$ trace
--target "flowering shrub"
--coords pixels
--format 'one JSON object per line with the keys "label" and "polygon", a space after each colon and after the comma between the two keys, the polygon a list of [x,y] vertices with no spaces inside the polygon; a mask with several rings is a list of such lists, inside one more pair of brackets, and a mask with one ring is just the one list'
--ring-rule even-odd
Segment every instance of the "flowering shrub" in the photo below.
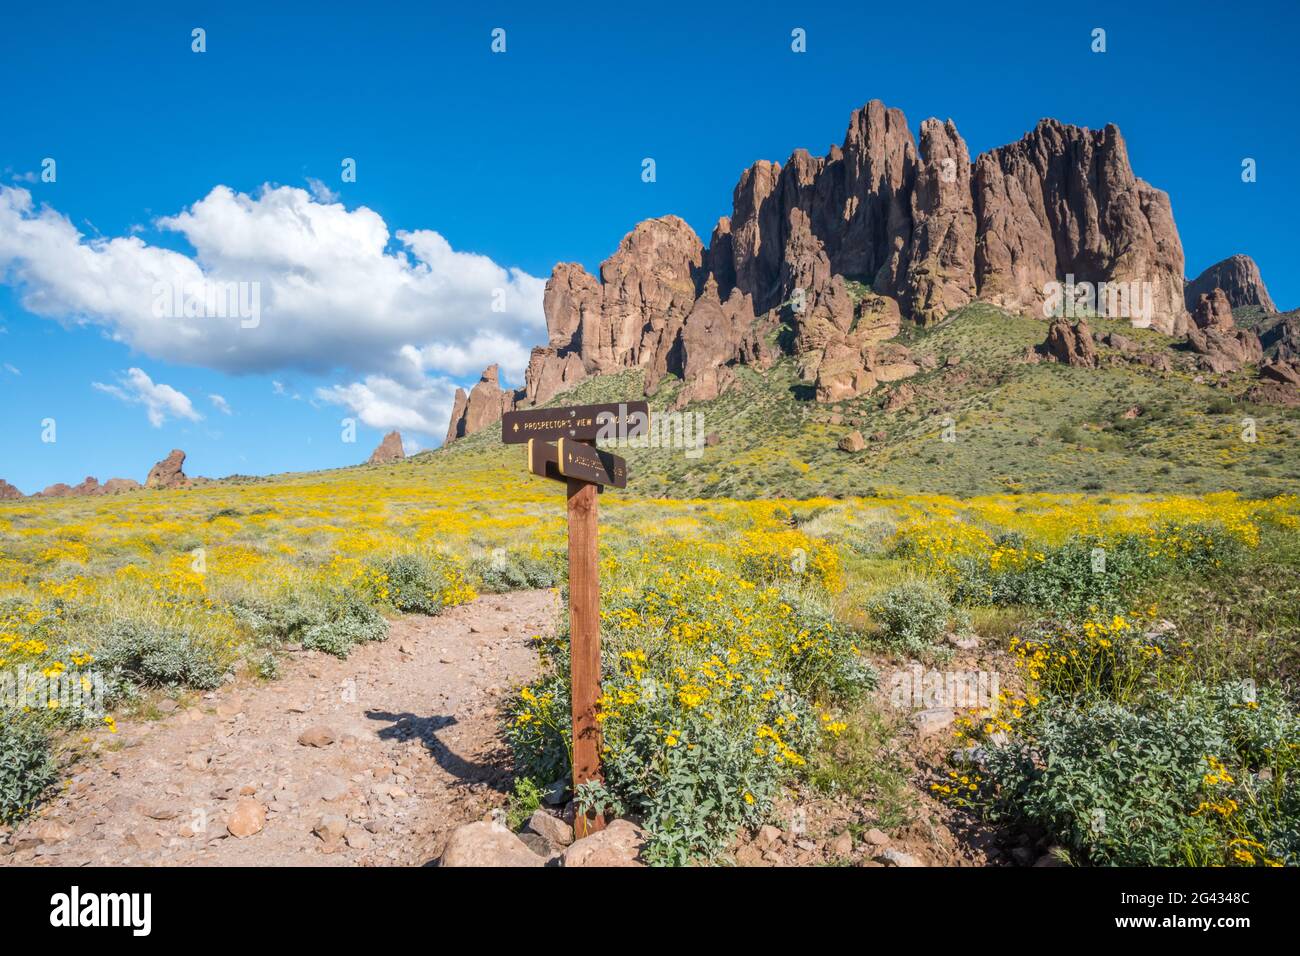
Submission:
{"label": "flowering shrub", "polygon": [[374,578],[379,598],[401,612],[436,615],[446,606],[454,606],[472,600],[477,596],[457,564],[448,558],[435,552],[424,554],[404,553],[386,559],[378,565],[379,574]]}
{"label": "flowering shrub", "polygon": [[[766,819],[783,779],[800,772],[820,738],[841,732],[844,726],[816,704],[873,686],[876,674],[861,659],[851,636],[809,590],[754,583],[732,567],[697,560],[688,548],[624,555],[605,564],[614,581],[602,610],[603,695],[599,707],[605,784],[583,796],[598,804],[621,806],[639,815],[651,836],[650,857],[658,862],[679,863],[720,850],[740,825],[756,825]],[[545,678],[524,689],[511,711],[508,731],[519,772],[547,782],[568,773],[568,651],[559,644]],[[643,580],[646,563],[656,569]],[[750,569],[773,566],[743,562]]]}
{"label": "flowering shrub", "polygon": [[1155,686],[1159,672],[1157,667],[1177,651],[1168,633],[1154,624],[1155,610],[1153,606],[1144,616],[1115,614],[1109,617],[1092,617],[1079,624],[1040,622],[1034,626],[1032,637],[1011,639],[1010,647],[1014,665],[1041,694],[1073,699],[1102,698],[1122,703],[1134,699],[1142,692]]}
{"label": "flowering shrub", "polygon": [[1296,780],[1300,721],[1283,697],[1272,690],[1247,700],[1238,684],[1195,688],[1183,698],[1159,692],[1140,705],[1127,706],[1104,700],[1080,707],[1062,699],[1048,699],[1025,715],[1012,739],[983,745],[989,806],[994,816],[1043,828],[1087,862],[1114,865],[1275,865],[1300,863],[1300,781]]}
{"label": "flowering shrub", "polygon": [[1123,609],[1138,588],[1170,573],[1199,574],[1237,557],[1243,548],[1242,540],[1216,524],[1196,525],[1169,524],[1140,533],[1088,534],[1074,536],[1058,545],[1028,543],[1018,535],[1001,535],[988,553],[956,556],[946,564],[954,589],[954,600],[969,605],[1017,605],[1032,607],[1044,613],[1075,614],[1094,609],[1110,612]]}
{"label": "flowering shrub", "polygon": [[187,633],[156,626],[149,622],[133,620],[122,620],[113,623],[104,635],[97,659],[98,666],[109,673],[111,687],[120,689],[123,683],[148,686],[183,686],[209,690],[219,685],[227,669],[212,646]]}

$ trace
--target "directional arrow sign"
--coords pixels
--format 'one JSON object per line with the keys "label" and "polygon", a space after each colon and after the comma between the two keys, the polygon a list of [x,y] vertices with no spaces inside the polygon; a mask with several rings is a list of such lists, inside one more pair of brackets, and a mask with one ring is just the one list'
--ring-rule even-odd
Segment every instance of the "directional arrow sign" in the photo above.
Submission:
{"label": "directional arrow sign", "polygon": [[[549,442],[533,439],[528,442],[528,469],[532,474],[562,481],[572,478],[594,483],[601,486],[607,485],[618,488],[627,487],[627,469],[625,460],[618,456],[584,443],[561,439],[557,442]],[[563,448],[563,463],[561,463],[561,444]]]}
{"label": "directional arrow sign", "polygon": [[608,485],[618,488],[625,488],[627,483],[627,469],[625,459],[582,442],[561,438],[556,442],[558,471],[567,478],[575,478],[601,485]]}
{"label": "directional arrow sign", "polygon": [[504,413],[502,420],[502,439],[504,443],[524,443],[531,439],[550,441],[565,438],[574,441],[590,442],[598,439],[634,438],[648,433],[649,409],[645,401],[520,410]]}

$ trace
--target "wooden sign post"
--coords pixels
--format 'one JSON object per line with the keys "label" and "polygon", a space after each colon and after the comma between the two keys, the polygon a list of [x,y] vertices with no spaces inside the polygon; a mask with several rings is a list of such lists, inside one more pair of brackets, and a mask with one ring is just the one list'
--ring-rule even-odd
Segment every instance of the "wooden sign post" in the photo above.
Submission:
{"label": "wooden sign post", "polygon": [[[620,457],[594,447],[597,437],[637,437],[648,430],[649,412],[646,402],[526,410],[506,413],[502,420],[502,440],[506,443],[528,443],[527,468],[532,473],[567,483],[572,740],[572,782],[575,794],[580,783],[600,779],[601,731],[596,717],[601,675],[597,492],[605,486],[627,487],[627,463]],[[604,827],[604,819],[598,815],[575,817],[575,833],[579,838]]]}

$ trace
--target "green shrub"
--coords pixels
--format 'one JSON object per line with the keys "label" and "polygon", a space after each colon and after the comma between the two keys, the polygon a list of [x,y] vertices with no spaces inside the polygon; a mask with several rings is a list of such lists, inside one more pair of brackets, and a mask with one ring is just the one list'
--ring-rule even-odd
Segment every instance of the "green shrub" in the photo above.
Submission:
{"label": "green shrub", "polygon": [[913,579],[899,584],[884,592],[869,605],[869,611],[881,628],[883,638],[888,644],[901,652],[915,654],[927,650],[940,642],[951,621],[955,622],[959,629],[966,629],[968,624],[962,614],[955,611],[945,591],[933,583],[923,579]]}
{"label": "green shrub", "polygon": [[440,613],[444,605],[442,594],[444,583],[433,562],[427,558],[413,554],[398,554],[380,563],[379,567],[387,578],[388,600],[399,611],[432,615]]}
{"label": "green shrub", "polygon": [[11,825],[33,809],[45,791],[56,780],[57,766],[51,754],[49,732],[39,720],[4,712],[0,728],[0,823]]}
{"label": "green shrub", "polygon": [[120,688],[123,684],[211,689],[221,684],[227,669],[214,647],[190,634],[145,622],[126,619],[112,622],[103,636],[96,658],[96,665],[108,673],[110,686]]}
{"label": "green shrub", "polygon": [[955,576],[953,598],[958,604],[1032,607],[1045,614],[1078,615],[1091,612],[1118,613],[1130,608],[1136,592],[1171,574],[1202,574],[1238,557],[1242,552],[1240,541],[1216,525],[1165,525],[1146,534],[1077,535],[1056,546],[1027,544],[1017,536],[1000,536],[992,556],[961,556],[952,560]]}
{"label": "green shrub", "polygon": [[508,827],[513,830],[519,830],[541,806],[543,791],[531,778],[524,777],[515,779],[512,794],[508,797],[506,810]]}
{"label": "green shrub", "polygon": [[1280,692],[1265,690],[1253,701],[1239,683],[1214,687],[1194,686],[1184,698],[1156,693],[1144,703],[1126,706],[1105,700],[1081,707],[1061,699],[1049,699],[1028,714],[1015,739],[984,747],[984,764],[992,782],[990,807],[995,817],[1041,828],[1087,863],[1111,865],[1165,866],[1179,864],[1210,865],[1300,862],[1300,783],[1296,777],[1296,742],[1300,737],[1300,720]]}
{"label": "green shrub", "polygon": [[563,580],[564,556],[558,553],[548,553],[537,557],[516,552],[504,552],[475,559],[471,564],[470,573],[481,582],[481,590],[490,593],[503,593],[521,590],[555,587]]}
{"label": "green shrub", "polygon": [[302,634],[302,646],[306,649],[318,650],[345,658],[354,645],[384,639],[387,635],[387,622],[381,614],[358,596],[345,592],[326,610],[326,619],[307,628]]}

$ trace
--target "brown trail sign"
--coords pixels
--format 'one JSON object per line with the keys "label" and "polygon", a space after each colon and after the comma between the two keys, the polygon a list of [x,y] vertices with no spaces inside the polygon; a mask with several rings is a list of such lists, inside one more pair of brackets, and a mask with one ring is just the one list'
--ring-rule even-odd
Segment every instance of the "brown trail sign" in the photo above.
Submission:
{"label": "brown trail sign", "polygon": [[[506,413],[502,420],[502,440],[507,443],[528,443],[528,470],[534,474],[567,483],[573,787],[600,778],[600,729],[596,716],[601,674],[598,557],[598,523],[597,492],[607,485],[623,489],[627,484],[627,467],[622,457],[597,449],[591,442],[598,438],[635,437],[648,432],[649,410],[645,401],[624,403],[527,410]],[[602,816],[576,816],[575,833],[580,837],[604,827]]]}
{"label": "brown trail sign", "polygon": [[510,444],[524,443],[532,439],[552,441],[563,438],[591,443],[597,439],[634,438],[647,433],[649,422],[648,404],[644,401],[535,409],[507,412],[502,417],[502,442]]}
{"label": "brown trail sign", "polygon": [[601,486],[626,487],[627,471],[625,459],[585,443],[561,438],[555,443],[531,438],[528,443],[528,467],[530,472],[539,476],[557,479],[577,478]]}

